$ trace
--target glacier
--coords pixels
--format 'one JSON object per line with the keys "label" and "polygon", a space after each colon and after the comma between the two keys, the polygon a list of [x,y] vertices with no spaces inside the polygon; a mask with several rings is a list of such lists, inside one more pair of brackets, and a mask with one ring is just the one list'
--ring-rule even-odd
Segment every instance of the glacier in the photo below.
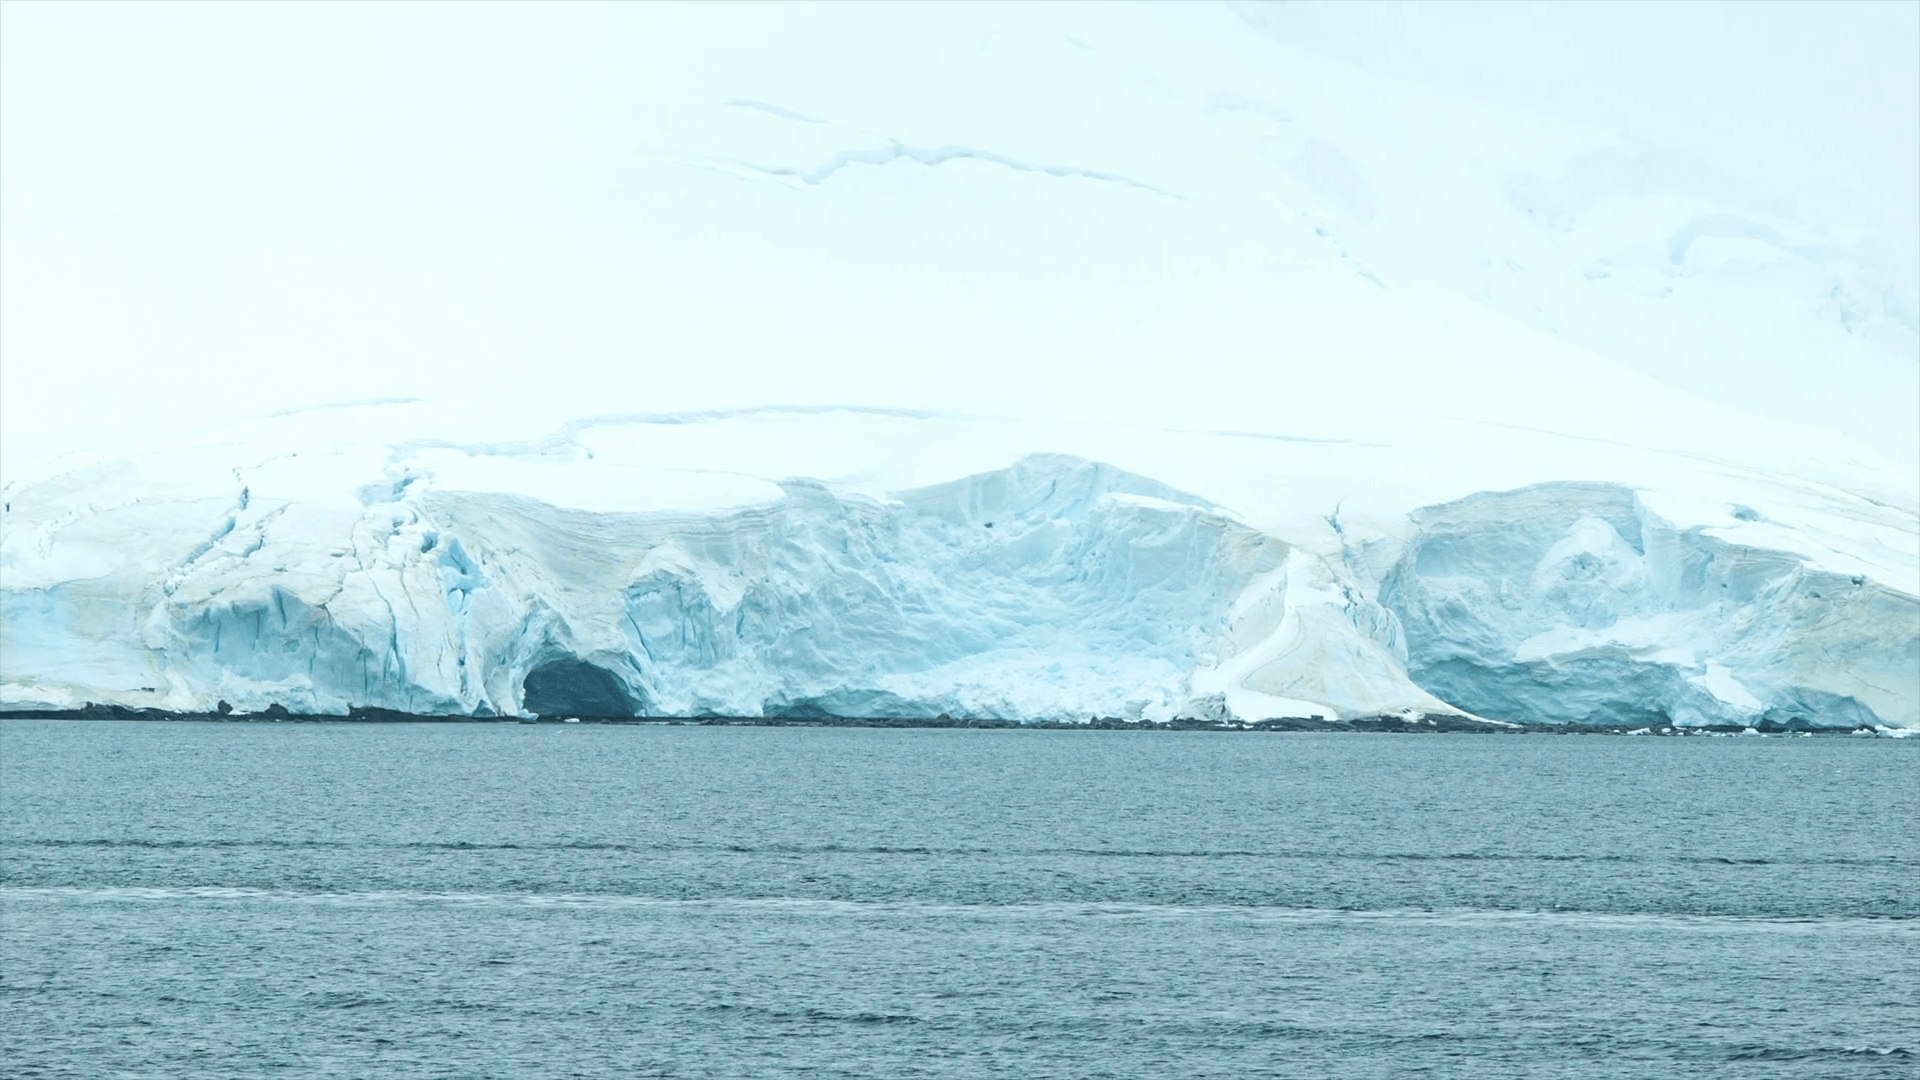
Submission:
{"label": "glacier", "polygon": [[[102,506],[100,475],[61,476],[8,494],[1,601],[5,707],[16,711],[101,704],[170,710],[344,714],[356,708],[467,715],[980,718],[1051,721],[1398,717],[1705,725],[1920,727],[1920,598],[1857,573],[1823,569],[1803,554],[1736,543],[1707,526],[1678,527],[1649,497],[1617,484],[1550,482],[1414,510],[1398,533],[1373,533],[1334,514],[1304,545],[1263,529],[1224,506],[1119,468],[1067,455],[1027,455],[1006,468],[877,497],[797,478],[749,505],[689,510],[579,510],[504,491],[444,490],[413,472],[330,499],[273,486],[315,479],[263,470],[230,495],[153,501],[149,487],[119,506]],[[1732,533],[1778,527],[1742,504],[1726,510]]]}
{"label": "glacier", "polygon": [[[1439,695],[1477,712],[1581,722],[1824,726],[1914,725],[1913,679],[1920,666],[1915,597],[1865,577],[1818,570],[1783,552],[1735,545],[1700,528],[1676,528],[1622,486],[1561,483],[1503,493],[1485,493],[1415,513],[1416,537],[1382,586],[1382,601],[1401,619],[1409,641],[1409,674]],[[1753,508],[1735,507],[1740,518],[1758,518]]]}
{"label": "glacier", "polygon": [[[125,204],[197,232],[192,257],[148,266],[124,238],[75,234],[99,216],[7,204],[0,380],[0,708],[419,713],[1055,720],[1298,717],[1920,729],[1920,302],[1857,227],[1808,219],[1777,194],[1688,156],[1359,71],[1276,42],[1234,5],[707,9],[657,5],[522,27],[540,62],[456,72],[445,96],[370,57],[348,87],[331,68],[286,76],[381,100],[363,128],[320,131],[327,156],[248,156],[245,176],[313,212],[230,217],[251,195],[210,172],[192,189],[118,190]],[[10,123],[3,184],[56,203],[63,142],[29,154]],[[381,25],[381,41],[436,40],[425,16]],[[49,290],[78,273],[89,308],[77,318]],[[162,123],[252,105],[175,101]],[[413,145],[420,130],[445,132],[445,160]],[[103,377],[94,356],[133,358]]]}
{"label": "glacier", "polygon": [[[1342,584],[1324,563],[1201,499],[1121,471],[1073,458],[1029,457],[1011,468],[876,500],[837,494],[818,482],[789,481],[777,501],[707,516],[568,512],[515,496],[397,491],[321,529],[248,492],[160,578],[111,586],[69,581],[6,592],[8,663],[91,687],[109,670],[125,689],[117,701],[177,710],[281,707],[321,715],[366,706],[429,714],[518,715],[542,694],[554,710],[594,715],[1083,718],[1106,716],[1168,721],[1208,694],[1224,694],[1242,716],[1457,713],[1410,683],[1391,615]],[[139,644],[121,657],[101,656],[101,640]],[[16,704],[34,692],[10,682]],[[117,607],[121,626],[100,623]]]}

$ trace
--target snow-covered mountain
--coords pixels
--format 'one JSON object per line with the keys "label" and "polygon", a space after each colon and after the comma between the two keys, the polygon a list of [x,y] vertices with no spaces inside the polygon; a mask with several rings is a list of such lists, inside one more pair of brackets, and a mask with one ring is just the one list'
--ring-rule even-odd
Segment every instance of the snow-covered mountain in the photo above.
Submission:
{"label": "snow-covered mountain", "polygon": [[[1799,218],[1787,200],[1686,157],[1434,92],[1286,48],[1234,6],[742,8],[716,5],[554,17],[522,28],[518,46],[546,63],[505,70],[481,51],[450,87],[401,92],[378,64],[358,75],[378,114],[335,105],[287,128],[306,141],[258,177],[304,199],[328,239],[280,225],[290,262],[377,232],[400,240],[339,262],[328,281],[370,281],[436,351],[431,361],[316,369],[346,403],[201,426],[188,414],[78,454],[8,454],[0,535],[0,703],[9,708],[115,705],[339,713],[358,705],[434,713],[595,712],[1039,718],[1451,714],[1499,720],[1920,726],[1920,308],[1856,232]],[[17,281],[54,240],[8,223],[8,371],[59,362]],[[233,322],[244,269],[211,240],[161,320]],[[313,350],[313,341],[271,329],[206,348]],[[473,230],[516,237],[523,261],[505,265]],[[171,213],[224,213],[175,190]],[[389,44],[445,28],[393,24]]]}

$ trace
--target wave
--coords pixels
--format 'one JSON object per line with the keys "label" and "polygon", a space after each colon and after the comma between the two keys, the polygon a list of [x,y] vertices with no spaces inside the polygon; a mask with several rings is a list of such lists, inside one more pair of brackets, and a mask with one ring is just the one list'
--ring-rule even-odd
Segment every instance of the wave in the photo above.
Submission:
{"label": "wave", "polygon": [[1920,916],[1773,916],[1489,908],[1340,908],[1245,904],[1200,905],[1141,902],[1053,901],[1002,903],[949,903],[903,900],[847,900],[784,896],[676,898],[643,895],[580,893],[266,889],[217,886],[144,887],[0,886],[0,901],[281,903],[344,906],[410,906],[638,908],[693,912],[758,912],[824,916],[900,916],[970,918],[1226,918],[1308,923],[1400,922],[1447,925],[1545,923],[1632,927],[1834,930],[1851,928],[1920,938]]}
{"label": "wave", "polygon": [[1822,857],[1650,856],[1613,854],[1482,852],[1364,852],[1291,849],[1127,848],[1044,847],[1014,848],[955,846],[825,844],[768,844],[756,845],[680,842],[561,841],[555,842],[400,841],[297,839],[172,839],[77,838],[65,839],[0,840],[0,848],[79,848],[167,850],[367,850],[441,852],[601,852],[637,854],[694,853],[757,855],[876,855],[1021,858],[1042,857],[1172,859],[1252,859],[1381,862],[1459,862],[1759,866],[1920,866],[1920,860],[1895,854],[1872,857]]}

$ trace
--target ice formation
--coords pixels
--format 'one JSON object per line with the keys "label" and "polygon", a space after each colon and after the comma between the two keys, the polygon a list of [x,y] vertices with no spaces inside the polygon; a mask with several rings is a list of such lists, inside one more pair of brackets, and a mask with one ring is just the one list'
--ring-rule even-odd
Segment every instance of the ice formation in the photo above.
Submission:
{"label": "ice formation", "polygon": [[[819,483],[792,481],[774,502],[705,516],[569,512],[513,496],[400,491],[326,523],[248,498],[213,514],[212,538],[186,550],[164,578],[143,582],[66,581],[7,593],[8,667],[91,692],[109,670],[123,686],[111,696],[176,709],[207,708],[215,697],[245,711],[276,705],[316,714],[369,706],[424,713],[513,714],[534,708],[594,715],[1087,718],[1091,715],[1171,720],[1198,690],[1226,694],[1242,714],[1371,715],[1395,710],[1454,711],[1407,681],[1390,615],[1337,582],[1323,563],[1202,500],[1121,471],[1072,458],[1036,457],[999,471],[878,500],[838,495]],[[126,650],[116,666],[104,646]]]}
{"label": "ice formation", "polygon": [[[763,502],[694,512],[573,510],[512,493],[442,490],[420,477],[358,487],[351,501],[243,488],[231,497],[160,500],[136,483],[117,507],[100,504],[113,472],[67,475],[9,494],[3,656],[8,707],[75,707],[87,702],[188,711],[230,708],[340,714],[359,706],[428,714],[922,717],[1039,719],[1474,715],[1506,720],[1916,726],[1920,599],[1865,575],[1819,569],[1804,555],[1734,543],[1701,526],[1680,528],[1618,484],[1550,483],[1415,511],[1400,532],[1355,541],[1337,516],[1303,547],[1205,499],[1084,458],[1041,454],[998,470],[878,498],[793,479]],[[1731,508],[1732,525],[1765,529],[1759,510]]]}
{"label": "ice formation", "polygon": [[[1038,719],[1460,715],[1514,721],[1920,727],[1920,334],[1915,301],[1848,237],[1686,157],[1412,88],[1275,45],[1226,8],[954,6],[911,9],[632,8],[569,59],[614,106],[563,80],[595,155],[515,158],[511,168],[418,179],[463,216],[515,234],[572,236],[587,269],[552,287],[560,244],[506,289],[451,245],[447,264],[360,267],[431,339],[511,361],[414,365],[432,378],[326,376],[334,393],[248,420],[168,416],[163,431],[77,453],[6,453],[0,535],[0,708],[121,707],[482,714],[813,715]],[[332,212],[327,253],[356,230],[411,238],[395,261],[441,249],[337,175],[309,199]],[[19,300],[2,321],[9,367],[59,364],[35,345],[108,347],[100,318],[32,336],[41,308]],[[547,165],[565,171],[567,215],[458,203]],[[181,339],[234,317],[218,282],[139,314]],[[291,333],[232,345],[235,372],[269,355],[322,374],[348,362]],[[37,276],[15,272],[57,225],[9,234],[9,300]],[[476,135],[555,111],[495,102]],[[422,280],[462,282],[460,302],[413,291]],[[176,190],[167,219],[203,212]]]}
{"label": "ice formation", "polygon": [[[1612,485],[1552,484],[1507,493],[1481,494],[1415,514],[1415,538],[1384,584],[1382,600],[1400,618],[1409,641],[1410,673],[1420,684],[1461,707],[1494,715],[1618,723],[1842,725],[1920,724],[1914,686],[1920,675],[1920,605],[1913,596],[1860,575],[1820,571],[1784,552],[1736,545],[1698,528],[1678,528],[1651,510],[1630,490]],[[1735,508],[1742,517],[1758,518],[1752,508]]]}

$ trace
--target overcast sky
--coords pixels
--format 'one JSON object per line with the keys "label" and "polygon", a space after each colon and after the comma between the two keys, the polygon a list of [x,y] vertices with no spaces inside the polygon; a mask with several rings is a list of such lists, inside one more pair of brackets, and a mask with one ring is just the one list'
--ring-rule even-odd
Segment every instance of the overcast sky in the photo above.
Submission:
{"label": "overcast sky", "polygon": [[[603,25],[637,9],[426,5],[60,4],[0,4],[0,454],[86,444],[99,429],[135,426],[187,405],[208,420],[342,398],[433,391],[436,358],[523,363],[461,312],[461,274],[482,270],[532,291],[592,291],[595,266],[578,261],[570,281],[515,268],[562,231],[577,181],[541,162],[589,158],[626,107],[593,78],[619,77],[628,96],[644,95],[645,64],[611,52]],[[1341,3],[1246,7],[1272,36],[1357,64],[1691,151],[1802,200],[1812,216],[1868,227],[1890,270],[1911,289],[1920,272],[1920,3]],[[372,260],[337,237],[379,235],[398,237],[433,227],[453,270],[427,282],[396,260]],[[261,378],[240,360],[251,342],[286,340],[292,379]],[[246,268],[275,237],[299,236],[299,265],[277,265],[272,282]],[[459,187],[538,210],[512,221],[467,215]],[[485,155],[488,129],[506,124],[529,142],[510,160]],[[349,193],[388,182],[390,199],[375,206]],[[220,296],[190,283],[220,280]]]}

